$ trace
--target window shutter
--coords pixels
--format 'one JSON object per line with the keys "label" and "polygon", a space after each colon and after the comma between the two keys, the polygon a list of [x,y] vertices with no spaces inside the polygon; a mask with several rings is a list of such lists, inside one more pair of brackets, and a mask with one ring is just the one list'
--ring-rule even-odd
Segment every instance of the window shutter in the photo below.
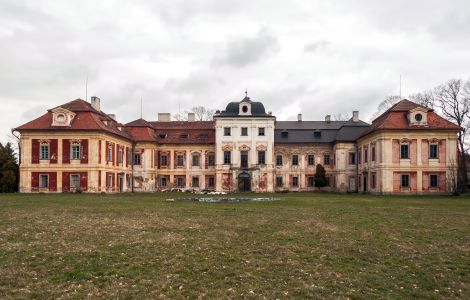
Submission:
{"label": "window shutter", "polygon": [[69,164],[70,162],[70,153],[71,147],[70,140],[68,139],[63,139],[62,142],[62,155],[63,153],[62,162],[64,164]]}
{"label": "window shutter", "polygon": [[70,173],[68,172],[63,172],[62,175],[62,191],[70,191]]}
{"label": "window shutter", "polygon": [[39,162],[39,150],[40,152],[39,145],[39,140],[37,139],[32,139],[32,159],[32,164],[38,164]]}
{"label": "window shutter", "polygon": [[108,152],[109,150],[109,142],[106,141],[105,146],[105,158],[106,162],[109,162]]}
{"label": "window shutter", "polygon": [[32,192],[39,191],[39,173],[37,172],[32,172],[31,181],[31,190]]}
{"label": "window shutter", "polygon": [[186,167],[186,151],[183,151],[183,167]]}
{"label": "window shutter", "polygon": [[87,164],[88,162],[88,139],[86,139],[81,141],[81,164]]}
{"label": "window shutter", "polygon": [[118,166],[117,154],[117,150],[119,145],[115,144],[113,146],[113,161],[115,166]]}
{"label": "window shutter", "polygon": [[101,155],[102,150],[101,149],[102,145],[101,147],[101,140],[99,140],[98,143],[98,163],[101,164],[101,156],[102,154]]}
{"label": "window shutter", "polygon": [[[209,158],[210,152],[206,151],[205,154],[205,169],[208,169],[209,163]],[[207,188],[207,183],[206,186]]]}
{"label": "window shutter", "polygon": [[50,163],[53,164],[57,164],[58,158],[58,140],[56,139],[51,139],[50,144]]}
{"label": "window shutter", "polygon": [[174,152],[173,160],[174,162],[174,167],[176,170],[177,166],[177,159],[178,153],[176,152]]}
{"label": "window shutter", "polygon": [[49,172],[49,191],[57,192],[57,173],[55,172]]}
{"label": "window shutter", "polygon": [[157,157],[156,162],[157,168],[158,170],[161,166],[161,151],[157,151]]}
{"label": "window shutter", "polygon": [[126,167],[128,167],[129,163],[129,148],[127,147],[125,148],[126,162]]}
{"label": "window shutter", "polygon": [[[99,170],[98,173],[98,191],[101,191],[101,180],[102,182],[101,177],[101,170]],[[101,142],[100,143],[101,145]]]}
{"label": "window shutter", "polygon": [[87,176],[87,172],[81,172],[80,175],[80,187],[82,191],[86,191],[88,187]]}

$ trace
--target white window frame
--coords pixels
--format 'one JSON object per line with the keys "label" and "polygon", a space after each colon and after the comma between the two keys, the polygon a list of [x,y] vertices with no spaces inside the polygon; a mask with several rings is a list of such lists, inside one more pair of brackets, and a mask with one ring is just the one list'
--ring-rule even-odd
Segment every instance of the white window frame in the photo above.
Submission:
{"label": "white window frame", "polygon": [[[192,165],[193,167],[197,167],[200,166],[200,157],[199,153],[193,153],[192,156]],[[197,161],[197,163],[194,162]],[[196,161],[195,159],[196,157]]]}
{"label": "white window frame", "polygon": [[[49,174],[39,174],[39,188],[42,189],[48,189],[49,187],[49,183],[50,177],[49,179]],[[42,179],[42,178],[46,178],[46,182],[45,180],[46,185],[45,186],[41,183],[44,183]]]}
{"label": "white window frame", "polygon": [[[80,174],[70,174],[70,188],[73,189],[79,189],[81,184],[80,182],[81,178],[80,179]],[[72,181],[73,183],[73,177],[78,177],[78,186],[73,186]]]}
{"label": "white window frame", "polygon": [[[133,161],[133,165],[141,165],[142,163],[142,157],[141,153],[134,153]],[[139,157],[138,158],[138,159],[135,158]],[[138,160],[138,164],[137,162]]]}
{"label": "white window frame", "polygon": [[[439,147],[438,143],[431,143],[429,146],[429,159],[439,159]],[[436,148],[436,157],[431,157],[431,146],[435,146]]]}
{"label": "white window frame", "polygon": [[[78,143],[72,143],[71,146],[70,151],[71,155],[70,159],[73,160],[80,160],[81,158],[81,145]],[[76,147],[78,147],[78,153],[74,151],[75,146]],[[74,155],[77,154],[76,156]]]}
{"label": "white window frame", "polygon": [[[41,143],[40,146],[39,154],[40,160],[50,160],[50,144],[46,143]],[[45,151],[43,151],[43,149],[48,149]],[[46,154],[48,155],[43,155]]]}
{"label": "white window frame", "polygon": [[265,127],[259,127],[258,130],[258,136],[265,136]]}
{"label": "white window frame", "polygon": [[[178,153],[176,157],[177,162],[176,166],[177,164],[177,167],[183,167],[184,165],[184,155],[182,153]],[[180,163],[181,161],[181,165]]]}

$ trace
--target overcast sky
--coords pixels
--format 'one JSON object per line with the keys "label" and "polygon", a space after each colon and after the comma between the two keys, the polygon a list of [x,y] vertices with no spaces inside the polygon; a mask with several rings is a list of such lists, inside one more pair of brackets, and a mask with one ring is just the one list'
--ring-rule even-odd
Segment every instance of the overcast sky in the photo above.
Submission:
{"label": "overcast sky", "polygon": [[140,117],[140,99],[143,98],[143,118],[155,121],[158,112],[175,112],[187,110],[196,104],[223,110],[229,101],[240,101],[244,96],[245,87],[252,99],[263,103],[280,120],[295,120],[297,113],[303,113],[305,119],[323,119],[326,114],[346,113],[359,109],[361,119],[368,121],[380,101],[387,95],[399,93],[399,78],[401,73],[403,96],[430,88],[452,77],[470,78],[470,1],[401,0],[327,1],[222,0],[116,1],[106,0],[80,1],[0,0],[0,141],[5,141],[9,130],[41,115],[45,110],[77,98],[85,99],[85,82],[88,75],[88,96],[95,95],[102,99],[102,109],[107,113],[114,113],[123,124]]}

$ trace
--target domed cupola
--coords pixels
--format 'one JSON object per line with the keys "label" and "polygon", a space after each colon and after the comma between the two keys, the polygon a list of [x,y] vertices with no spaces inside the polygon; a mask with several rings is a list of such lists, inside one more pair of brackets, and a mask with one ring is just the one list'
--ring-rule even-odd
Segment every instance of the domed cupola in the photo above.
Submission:
{"label": "domed cupola", "polygon": [[246,95],[244,99],[240,101],[239,106],[239,115],[243,116],[247,116],[252,115],[252,103],[251,99],[247,96],[247,91],[246,93],[245,91]]}

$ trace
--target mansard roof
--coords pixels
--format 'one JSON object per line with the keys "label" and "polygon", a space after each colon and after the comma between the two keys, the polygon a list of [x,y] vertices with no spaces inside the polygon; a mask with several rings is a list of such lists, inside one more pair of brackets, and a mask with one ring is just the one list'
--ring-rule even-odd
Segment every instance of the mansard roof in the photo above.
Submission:
{"label": "mansard roof", "polygon": [[[403,99],[394,105],[378,117],[372,121],[371,126],[360,136],[364,136],[378,130],[451,130],[460,130],[459,126],[441,117],[431,109],[413,102],[407,99]],[[427,125],[423,126],[414,125],[410,125],[407,116],[408,112],[417,108],[421,108],[427,110]]]}
{"label": "mansard roof", "polygon": [[150,122],[155,130],[156,134],[156,141],[161,144],[215,144],[215,121],[153,121],[155,122]]}
{"label": "mansard roof", "polygon": [[[77,99],[48,110],[47,113],[14,129],[20,131],[50,130],[65,131],[81,130],[90,131],[102,131],[116,135],[127,139],[131,139],[131,137],[124,127],[109,116],[101,111],[95,110],[91,105],[91,104],[81,99]],[[60,108],[66,109],[75,113],[75,116],[71,122],[70,126],[53,126],[53,110],[58,109]]]}
{"label": "mansard roof", "polygon": [[366,130],[369,124],[360,120],[356,122],[349,120],[347,121],[277,121],[275,124],[275,133],[274,138],[276,143],[324,143],[347,142],[353,142]]}
{"label": "mansard roof", "polygon": [[[264,105],[260,102],[256,102],[252,101],[249,97],[246,97],[239,102],[230,102],[226,107],[226,109],[221,111],[214,116],[215,117],[270,117],[274,118],[273,116],[267,113],[266,113]],[[239,106],[241,102],[249,102],[251,105],[251,115],[240,115],[239,112]]]}

